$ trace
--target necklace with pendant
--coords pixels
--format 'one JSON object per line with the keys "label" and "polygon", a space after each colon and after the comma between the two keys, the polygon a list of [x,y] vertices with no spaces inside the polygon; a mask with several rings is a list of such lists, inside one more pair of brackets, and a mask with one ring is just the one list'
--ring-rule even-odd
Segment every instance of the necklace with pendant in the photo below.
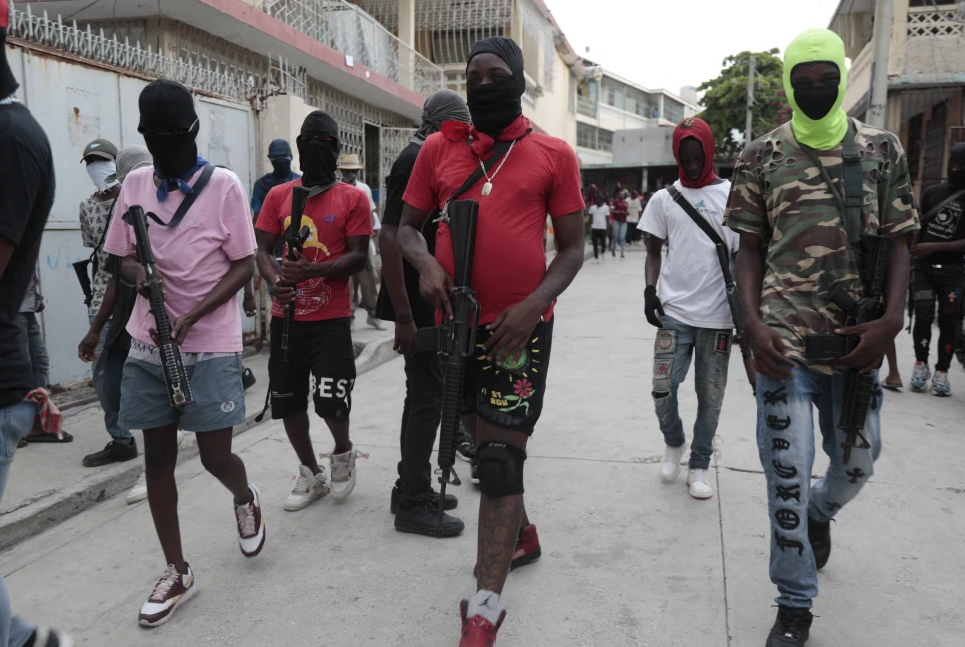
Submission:
{"label": "necklace with pendant", "polygon": [[512,150],[515,145],[516,141],[513,141],[506,153],[503,157],[496,169],[491,177],[487,173],[483,160],[477,155],[477,159],[479,160],[480,166],[487,181],[483,186],[481,194],[484,196],[489,196],[493,188],[493,181],[509,156]]}

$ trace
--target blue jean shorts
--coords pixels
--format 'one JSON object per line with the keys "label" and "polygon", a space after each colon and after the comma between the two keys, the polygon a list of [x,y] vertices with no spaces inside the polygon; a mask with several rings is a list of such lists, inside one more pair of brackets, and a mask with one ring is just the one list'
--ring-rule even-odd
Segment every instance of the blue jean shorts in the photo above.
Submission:
{"label": "blue jean shorts", "polygon": [[185,431],[198,432],[214,431],[232,427],[246,421],[245,396],[242,381],[242,353],[222,354],[207,359],[204,354],[182,354],[193,398],[193,402],[181,407],[172,407],[169,402],[161,365],[145,360],[153,347],[133,339],[131,353],[124,365],[119,420],[121,427],[129,429],[152,429],[175,424]]}

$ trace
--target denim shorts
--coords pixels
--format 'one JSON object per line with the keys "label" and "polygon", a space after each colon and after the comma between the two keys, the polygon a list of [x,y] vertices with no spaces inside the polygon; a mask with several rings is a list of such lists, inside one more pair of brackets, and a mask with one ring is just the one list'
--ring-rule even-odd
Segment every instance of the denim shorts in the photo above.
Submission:
{"label": "denim shorts", "polygon": [[175,424],[185,431],[200,432],[220,430],[246,422],[245,397],[242,381],[242,353],[222,354],[207,359],[201,354],[184,354],[185,367],[193,398],[193,402],[181,407],[172,407],[169,402],[161,365],[145,360],[143,352],[136,352],[135,345],[147,350],[153,347],[132,339],[132,351],[124,365],[119,420],[121,426],[128,429],[152,429]]}

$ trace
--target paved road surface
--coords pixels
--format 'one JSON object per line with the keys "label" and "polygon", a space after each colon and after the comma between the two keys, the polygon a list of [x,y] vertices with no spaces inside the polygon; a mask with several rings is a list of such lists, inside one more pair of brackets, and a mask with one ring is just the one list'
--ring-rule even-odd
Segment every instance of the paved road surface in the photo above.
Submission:
{"label": "paved road surface", "polygon": [[[767,577],[767,521],[764,484],[754,440],[755,408],[735,352],[712,479],[718,494],[707,503],[691,500],[682,479],[666,487],[656,477],[663,446],[649,397],[653,332],[642,313],[643,253],[595,265],[589,262],[558,307],[549,394],[527,463],[527,505],[543,540],[543,560],[511,575],[503,599],[509,612],[498,647],[592,647],[761,646],[774,617],[774,590]],[[196,571],[202,593],[161,629],[144,630],[136,625],[136,612],[164,567],[146,503],[128,508],[120,497],[103,503],[0,556],[14,606],[28,618],[68,629],[86,646],[225,645],[244,647],[454,647],[458,642],[458,599],[474,592],[475,526],[478,496],[469,485],[456,489],[468,528],[463,537],[440,541],[395,532],[387,506],[398,454],[397,436],[403,391],[402,364],[395,360],[360,378],[354,397],[353,436],[371,458],[360,462],[358,489],[344,505],[324,500],[297,514],[281,510],[297,463],[279,423],[265,424],[237,438],[236,447],[264,494],[268,539],[263,555],[248,562],[238,551],[230,496],[193,459],[178,469],[185,554]],[[810,646],[961,646],[965,629],[962,608],[965,568],[965,498],[960,457],[965,453],[965,378],[958,366],[951,373],[957,396],[944,400],[918,394],[888,394],[884,411],[884,450],[872,481],[833,527],[834,554],[823,574]],[[690,380],[682,388],[684,426],[691,427],[696,405]],[[330,450],[329,436],[318,419],[312,424],[318,451]],[[901,335],[899,352],[907,381],[911,362],[909,336]],[[827,460],[819,455],[815,472],[824,470]]]}

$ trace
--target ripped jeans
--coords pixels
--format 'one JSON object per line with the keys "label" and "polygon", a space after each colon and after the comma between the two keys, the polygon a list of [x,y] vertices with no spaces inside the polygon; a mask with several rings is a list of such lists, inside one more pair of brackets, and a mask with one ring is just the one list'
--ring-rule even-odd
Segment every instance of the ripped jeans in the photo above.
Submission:
{"label": "ripped jeans", "polygon": [[[823,523],[833,518],[839,510],[856,496],[873,472],[873,465],[881,450],[880,427],[881,390],[875,373],[875,389],[862,432],[870,445],[868,449],[852,449],[848,465],[844,464],[842,443],[844,435],[837,425],[841,409],[846,375],[823,375],[798,363],[784,385],[758,373],[757,380],[757,438],[760,457],[766,478],[770,525],[770,578],[779,591],[778,605],[809,609],[818,592],[816,564],[808,537],[808,518]],[[823,440],[823,449],[831,460],[826,475],[812,484],[811,478],[815,451],[813,407],[818,408],[818,421]]]}
{"label": "ripped jeans", "polygon": [[698,409],[694,426],[689,467],[695,469],[708,469],[713,452],[713,446],[727,380],[732,331],[694,327],[664,315],[655,341],[653,379],[653,395],[657,417],[667,445],[678,447],[687,442],[679,413],[677,393],[679,384],[685,380],[693,355],[695,367],[695,389],[698,401]]}

